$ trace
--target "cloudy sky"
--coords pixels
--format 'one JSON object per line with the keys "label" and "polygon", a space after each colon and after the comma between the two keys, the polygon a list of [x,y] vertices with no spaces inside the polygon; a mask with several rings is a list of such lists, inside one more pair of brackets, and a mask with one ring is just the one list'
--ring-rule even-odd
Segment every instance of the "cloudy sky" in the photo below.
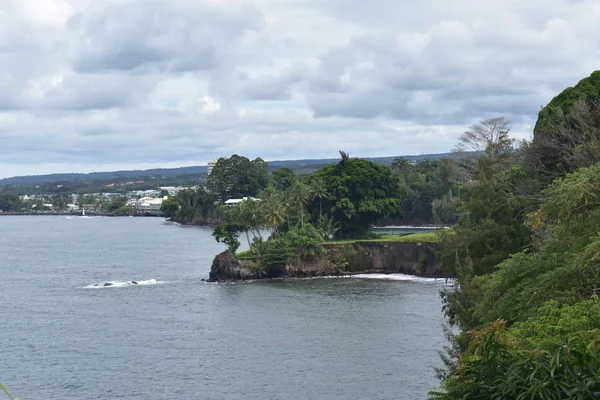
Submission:
{"label": "cloudy sky", "polygon": [[183,0],[0,0],[0,177],[29,174],[200,165],[213,158],[235,153],[272,160],[279,159],[336,157],[340,148],[355,156],[377,156],[445,152],[454,145],[459,134],[476,121],[496,115],[512,119],[515,136],[529,138],[538,110],[566,86],[570,86],[600,67],[600,1],[594,0]]}

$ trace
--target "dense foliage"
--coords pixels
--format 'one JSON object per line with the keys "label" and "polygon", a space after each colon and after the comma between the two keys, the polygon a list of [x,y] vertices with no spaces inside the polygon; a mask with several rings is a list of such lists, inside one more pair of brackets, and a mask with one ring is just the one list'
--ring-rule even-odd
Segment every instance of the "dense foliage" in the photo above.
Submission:
{"label": "dense foliage", "polygon": [[196,190],[184,190],[179,192],[171,199],[165,200],[160,208],[162,212],[173,221],[186,224],[193,224],[191,223],[204,224],[208,223],[213,219],[218,219],[218,211],[215,205],[217,203],[217,197],[203,188],[199,188]]}
{"label": "dense foliage", "polygon": [[579,81],[577,85],[564,89],[562,92],[552,99],[550,103],[539,112],[538,118],[534,130],[534,136],[545,135],[547,130],[552,128],[556,121],[555,117],[559,111],[567,115],[572,107],[581,100],[591,103],[597,102],[600,98],[600,71],[594,71],[590,76]]}
{"label": "dense foliage", "polygon": [[[466,185],[459,209],[461,217],[452,233],[444,235],[441,242],[441,264],[446,272],[455,276],[454,286],[442,294],[445,310],[449,323],[459,328],[444,359],[447,368],[439,372],[443,379],[442,390],[430,394],[430,399],[595,399],[600,397],[600,263],[600,166],[597,152],[600,121],[597,106],[587,101],[578,101],[582,94],[596,95],[589,84],[597,85],[600,75],[594,73],[590,79],[558,96],[551,105],[569,108],[559,110],[549,119],[542,115],[534,142],[513,153],[504,164],[495,164],[487,154],[480,154],[475,180]],[[561,165],[550,162],[542,169],[532,167],[531,159],[540,161],[540,153],[548,160],[561,160]],[[552,143],[543,135],[554,131]],[[540,176],[551,179],[536,182]]]}
{"label": "dense foliage", "polygon": [[387,215],[397,215],[401,213],[400,206],[398,181],[393,178],[390,169],[362,159],[352,159],[344,157],[338,164],[325,167],[316,173],[315,177],[322,180],[325,184],[328,195],[323,204],[326,209],[340,225],[340,234],[349,237],[358,237],[367,233],[369,227],[379,219]]}
{"label": "dense foliage", "polygon": [[207,188],[209,192],[217,195],[217,197],[223,201],[233,198],[254,197],[268,185],[268,164],[260,158],[253,160],[235,154],[228,158],[220,158],[208,176],[207,181]]}

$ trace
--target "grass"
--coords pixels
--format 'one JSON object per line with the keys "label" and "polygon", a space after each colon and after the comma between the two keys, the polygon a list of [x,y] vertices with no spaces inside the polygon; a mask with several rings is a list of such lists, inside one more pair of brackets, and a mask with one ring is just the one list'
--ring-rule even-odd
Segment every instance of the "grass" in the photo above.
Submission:
{"label": "grass", "polygon": [[343,244],[361,242],[390,242],[394,243],[399,242],[439,242],[439,235],[435,232],[428,232],[426,233],[417,233],[402,235],[383,235],[375,239],[366,239],[362,240],[358,239],[341,240],[326,242],[326,244]]}

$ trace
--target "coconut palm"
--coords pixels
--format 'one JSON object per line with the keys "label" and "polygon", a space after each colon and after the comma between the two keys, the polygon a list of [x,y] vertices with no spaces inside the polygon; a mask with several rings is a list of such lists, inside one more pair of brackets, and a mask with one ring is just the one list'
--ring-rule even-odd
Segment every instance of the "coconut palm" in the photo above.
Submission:
{"label": "coconut palm", "polygon": [[305,208],[310,198],[310,191],[309,187],[300,181],[295,181],[290,190],[290,197],[291,203],[298,213],[299,214],[300,224],[303,228],[304,218],[304,214]]}
{"label": "coconut palm", "polygon": [[314,177],[310,183],[310,187],[312,198],[313,200],[319,198],[319,220],[322,216],[322,199],[327,199],[329,196],[327,189],[326,183],[322,178],[318,177]]}

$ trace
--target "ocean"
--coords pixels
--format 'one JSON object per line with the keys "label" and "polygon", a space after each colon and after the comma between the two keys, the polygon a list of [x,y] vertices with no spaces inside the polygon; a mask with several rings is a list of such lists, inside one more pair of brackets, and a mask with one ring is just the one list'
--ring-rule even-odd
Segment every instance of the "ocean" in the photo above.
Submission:
{"label": "ocean", "polygon": [[434,368],[442,365],[438,354],[445,344],[440,294],[444,281],[396,275],[364,275],[352,277],[223,284],[205,283],[213,257],[225,248],[212,238],[210,229],[177,226],[158,218],[130,218],[33,216],[1,216],[0,221],[0,382],[20,400],[165,399],[303,399],[347,400],[352,399],[426,399],[428,391],[439,387]]}

